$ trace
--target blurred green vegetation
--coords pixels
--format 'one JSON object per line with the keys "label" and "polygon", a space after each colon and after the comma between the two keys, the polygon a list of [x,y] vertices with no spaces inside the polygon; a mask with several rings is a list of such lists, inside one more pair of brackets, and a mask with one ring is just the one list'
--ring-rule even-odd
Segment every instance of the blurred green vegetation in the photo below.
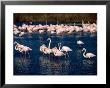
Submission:
{"label": "blurred green vegetation", "polygon": [[95,13],[14,13],[14,23],[17,22],[59,22],[57,23],[62,22],[82,22],[83,19],[86,24],[89,20],[90,23],[96,22],[97,18],[97,14]]}

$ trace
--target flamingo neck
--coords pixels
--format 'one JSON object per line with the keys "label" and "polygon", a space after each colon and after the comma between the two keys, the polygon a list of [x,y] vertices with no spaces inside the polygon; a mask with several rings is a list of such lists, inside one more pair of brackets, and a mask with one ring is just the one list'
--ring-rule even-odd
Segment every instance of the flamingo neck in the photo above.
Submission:
{"label": "flamingo neck", "polygon": [[16,45],[15,48],[15,50],[18,50],[18,45]]}
{"label": "flamingo neck", "polygon": [[18,44],[15,40],[14,44]]}
{"label": "flamingo neck", "polygon": [[86,57],[86,54],[85,56],[86,52],[86,49],[84,49],[84,51],[83,56]]}
{"label": "flamingo neck", "polygon": [[48,47],[50,50],[51,39],[49,39],[49,43]]}
{"label": "flamingo neck", "polygon": [[61,52],[61,44],[62,43],[58,44],[59,49]]}

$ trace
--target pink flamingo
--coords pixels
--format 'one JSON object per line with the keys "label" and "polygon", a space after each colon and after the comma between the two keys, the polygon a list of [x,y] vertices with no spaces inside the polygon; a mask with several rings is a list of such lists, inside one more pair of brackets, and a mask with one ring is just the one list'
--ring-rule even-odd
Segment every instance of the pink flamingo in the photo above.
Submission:
{"label": "pink flamingo", "polygon": [[50,49],[51,39],[50,38],[46,39],[49,40],[49,44],[47,48],[46,45],[42,44],[44,45],[40,46],[40,51],[44,53],[45,54],[51,54],[52,53],[52,49]]}
{"label": "pink flamingo", "polygon": [[25,57],[26,57],[26,53],[28,53],[28,51],[33,50],[31,48],[20,44],[16,42],[13,43],[16,44],[15,49],[16,50],[17,50],[22,53],[24,52],[25,53]]}

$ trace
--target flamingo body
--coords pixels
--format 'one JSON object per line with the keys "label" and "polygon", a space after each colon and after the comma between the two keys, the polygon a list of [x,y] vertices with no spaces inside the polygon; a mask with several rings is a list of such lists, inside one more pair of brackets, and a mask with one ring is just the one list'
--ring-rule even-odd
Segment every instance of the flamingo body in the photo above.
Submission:
{"label": "flamingo body", "polygon": [[86,49],[84,48],[81,50],[85,52],[83,54],[84,58],[89,58],[89,59],[96,56],[95,54],[91,53],[86,53]]}
{"label": "flamingo body", "polygon": [[63,46],[61,50],[62,51],[68,52],[73,50],[71,49],[67,46]]}
{"label": "flamingo body", "polygon": [[78,39],[77,44],[80,45],[84,44],[80,39],[79,41]]}

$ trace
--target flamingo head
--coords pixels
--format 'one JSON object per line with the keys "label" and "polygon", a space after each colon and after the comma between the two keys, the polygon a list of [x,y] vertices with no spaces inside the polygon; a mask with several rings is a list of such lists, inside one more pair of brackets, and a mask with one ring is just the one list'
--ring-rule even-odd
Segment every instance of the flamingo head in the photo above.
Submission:
{"label": "flamingo head", "polygon": [[51,41],[51,38],[49,38],[48,37],[47,42],[48,40]]}
{"label": "flamingo head", "polygon": [[15,40],[14,44],[18,44]]}
{"label": "flamingo head", "polygon": [[86,50],[87,49],[83,48],[82,51]]}

